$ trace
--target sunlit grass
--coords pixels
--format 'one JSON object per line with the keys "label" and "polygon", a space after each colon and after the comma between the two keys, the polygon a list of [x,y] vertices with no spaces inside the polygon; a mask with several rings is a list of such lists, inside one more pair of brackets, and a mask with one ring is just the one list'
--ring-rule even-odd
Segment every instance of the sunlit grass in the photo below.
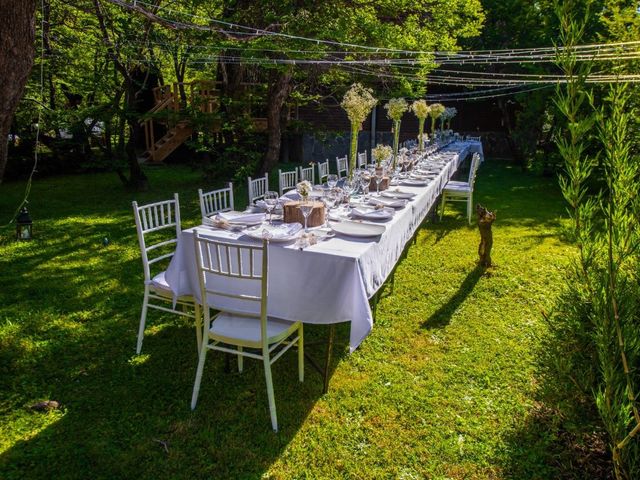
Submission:
{"label": "sunlit grass", "polygon": [[[554,443],[553,433],[527,444],[536,389],[535,356],[544,327],[540,311],[552,307],[562,284],[563,267],[573,251],[559,237],[563,206],[553,180],[530,177],[501,163],[488,161],[479,169],[477,200],[498,211],[493,258],[497,266],[486,273],[476,269],[478,235],[475,227],[468,227],[460,209],[449,208],[443,222],[426,222],[396,271],[394,289],[388,284],[380,301],[373,332],[353,355],[338,347],[328,395],[321,395],[321,378],[308,366],[305,384],[298,384],[294,355],[287,355],[275,365],[274,376],[281,432],[271,432],[261,365],[248,361],[245,373],[225,373],[222,355],[210,356],[196,412],[190,412],[189,402],[196,363],[195,334],[185,319],[150,313],[142,356],[133,355],[142,296],[142,272],[130,203],[162,200],[180,192],[184,228],[200,222],[196,188],[204,185],[197,173],[176,166],[149,171],[152,189],[144,194],[124,193],[115,175],[100,174],[36,180],[30,204],[36,240],[24,244],[11,241],[11,228],[3,228],[0,249],[0,478],[433,478],[554,478],[563,467],[550,461],[548,447]],[[0,214],[7,218],[21,197],[22,184],[0,185]],[[61,401],[62,409],[45,413],[32,411],[28,406],[45,398]],[[324,327],[307,328],[308,341],[325,339]],[[340,343],[348,339],[348,327],[338,328]],[[309,347],[310,353],[320,356],[323,348]]]}

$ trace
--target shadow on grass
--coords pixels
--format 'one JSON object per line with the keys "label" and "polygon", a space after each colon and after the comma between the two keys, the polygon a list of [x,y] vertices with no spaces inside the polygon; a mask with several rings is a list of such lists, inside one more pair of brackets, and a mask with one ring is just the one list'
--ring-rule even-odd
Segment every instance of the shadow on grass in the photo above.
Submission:
{"label": "shadow on grass", "polygon": [[422,323],[422,327],[429,330],[434,329],[441,329],[447,326],[450,322],[451,318],[460,305],[464,302],[474,289],[479,280],[484,274],[486,269],[479,265],[469,272],[467,276],[461,284],[456,292],[449,300],[430,316],[427,320]]}

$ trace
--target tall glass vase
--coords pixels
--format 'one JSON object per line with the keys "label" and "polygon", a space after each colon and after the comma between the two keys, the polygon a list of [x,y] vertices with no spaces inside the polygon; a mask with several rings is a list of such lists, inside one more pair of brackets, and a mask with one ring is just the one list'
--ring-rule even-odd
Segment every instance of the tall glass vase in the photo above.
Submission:
{"label": "tall glass vase", "polygon": [[421,152],[423,151],[423,138],[425,119],[423,118],[419,118],[419,124],[418,145],[418,151]]}
{"label": "tall glass vase", "polygon": [[393,145],[393,169],[395,170],[397,162],[398,151],[399,143],[400,121],[401,120],[394,120],[393,125],[394,140]]}
{"label": "tall glass vase", "polygon": [[351,126],[351,140],[349,160],[349,168],[348,177],[350,180],[354,178],[353,177],[356,167],[358,136],[360,127],[358,124],[352,123]]}

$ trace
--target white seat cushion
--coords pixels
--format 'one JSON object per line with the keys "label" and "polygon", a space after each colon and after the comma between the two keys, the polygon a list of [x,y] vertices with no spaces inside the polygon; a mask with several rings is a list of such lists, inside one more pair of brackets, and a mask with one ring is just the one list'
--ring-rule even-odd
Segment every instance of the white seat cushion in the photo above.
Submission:
{"label": "white seat cushion", "polygon": [[[217,315],[210,328],[210,333],[215,337],[220,337],[228,339],[234,339],[245,342],[250,342],[259,343],[261,340],[260,319],[255,317],[248,317],[222,312]],[[296,323],[280,319],[269,317],[267,323],[267,334],[269,338],[274,338],[284,333]]]}
{"label": "white seat cushion", "polygon": [[466,182],[453,181],[449,181],[444,189],[446,193],[467,193],[471,191],[469,184]]}

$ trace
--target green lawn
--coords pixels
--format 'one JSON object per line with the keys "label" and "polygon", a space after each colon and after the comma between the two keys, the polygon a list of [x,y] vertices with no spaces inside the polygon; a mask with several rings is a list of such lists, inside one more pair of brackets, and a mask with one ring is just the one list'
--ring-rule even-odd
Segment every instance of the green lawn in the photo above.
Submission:
{"label": "green lawn", "polygon": [[[344,346],[335,354],[329,394],[322,395],[321,378],[308,366],[305,384],[298,384],[294,354],[288,354],[273,367],[280,433],[271,432],[262,365],[248,360],[244,374],[225,373],[222,355],[210,355],[196,412],[188,409],[196,364],[195,334],[185,319],[151,312],[141,357],[134,352],[142,295],[142,272],[130,203],[133,198],[143,202],[168,198],[174,190],[181,194],[183,226],[198,224],[197,188],[202,185],[198,175],[182,167],[150,170],[151,191],[137,195],[124,193],[115,175],[103,174],[60,177],[35,181],[30,203],[36,241],[13,243],[11,226],[0,230],[0,413],[0,479],[51,478],[399,478],[412,479],[555,478],[570,471],[571,463],[558,459],[556,433],[537,421],[539,382],[535,363],[545,330],[540,311],[552,307],[563,284],[563,270],[573,250],[559,236],[564,208],[554,180],[528,176],[502,162],[489,160],[479,168],[476,198],[499,215],[494,227],[494,269],[484,273],[475,268],[478,238],[477,228],[467,226],[461,208],[450,208],[443,222],[426,222],[397,270],[394,290],[387,288],[380,301],[373,332],[351,356]],[[6,223],[22,194],[23,184],[0,185],[0,223]],[[30,410],[29,405],[46,398],[61,401],[62,409],[45,413]],[[326,327],[308,327],[307,340],[324,339]],[[348,327],[337,329],[343,345],[348,338]]]}

